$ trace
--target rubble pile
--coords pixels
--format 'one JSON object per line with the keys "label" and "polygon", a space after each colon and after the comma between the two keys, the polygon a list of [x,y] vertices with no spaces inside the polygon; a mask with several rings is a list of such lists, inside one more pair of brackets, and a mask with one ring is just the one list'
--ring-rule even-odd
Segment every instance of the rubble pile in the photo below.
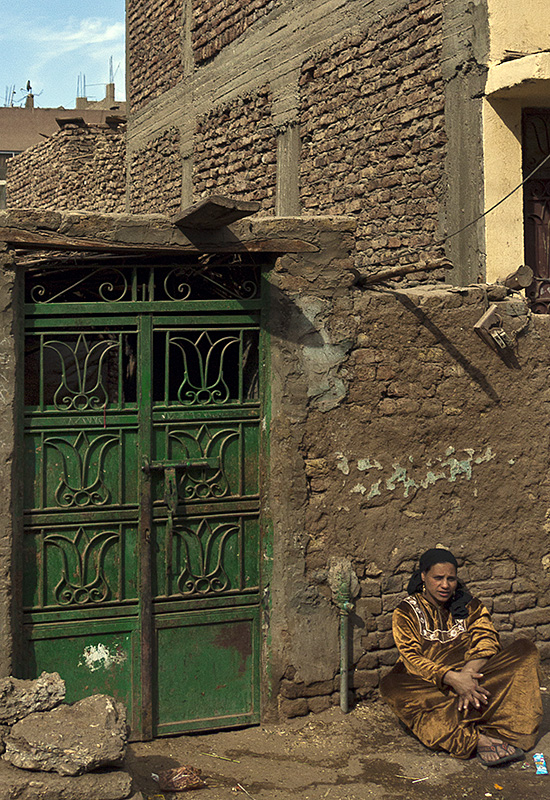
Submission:
{"label": "rubble pile", "polygon": [[125,756],[128,734],[125,707],[107,695],[93,695],[71,705],[63,703],[65,696],[65,684],[57,673],[43,673],[36,681],[25,681],[10,677],[0,681],[0,750],[3,754],[0,763],[0,800],[11,800],[14,796],[21,800],[122,800],[130,796],[132,789],[131,777],[119,768]]}

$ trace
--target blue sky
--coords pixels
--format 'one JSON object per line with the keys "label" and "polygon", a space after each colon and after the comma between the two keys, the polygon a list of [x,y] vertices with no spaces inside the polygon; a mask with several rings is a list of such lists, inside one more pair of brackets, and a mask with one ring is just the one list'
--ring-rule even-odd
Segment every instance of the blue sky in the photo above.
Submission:
{"label": "blue sky", "polygon": [[6,0],[2,9],[0,33],[0,105],[5,105],[11,89],[15,88],[15,102],[24,99],[26,83],[30,80],[35,97],[35,105],[42,107],[74,107],[79,75],[85,75],[87,97],[94,100],[104,98],[105,84],[109,78],[109,62],[112,55],[116,89],[116,99],[124,100],[124,0]]}

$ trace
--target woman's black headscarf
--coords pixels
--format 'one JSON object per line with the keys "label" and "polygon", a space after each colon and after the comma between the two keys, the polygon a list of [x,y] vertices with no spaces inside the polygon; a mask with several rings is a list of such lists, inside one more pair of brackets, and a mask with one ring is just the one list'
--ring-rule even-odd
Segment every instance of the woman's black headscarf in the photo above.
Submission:
{"label": "woman's black headscarf", "polygon": [[[449,563],[453,565],[458,569],[458,564],[456,559],[450,551],[442,548],[431,548],[421,555],[419,562],[419,568],[412,574],[407,587],[407,593],[412,594],[422,591],[423,585],[421,574],[426,572],[434,565],[440,563]],[[455,593],[446,605],[453,617],[457,619],[465,619],[468,615],[467,605],[473,597],[459,579]]]}

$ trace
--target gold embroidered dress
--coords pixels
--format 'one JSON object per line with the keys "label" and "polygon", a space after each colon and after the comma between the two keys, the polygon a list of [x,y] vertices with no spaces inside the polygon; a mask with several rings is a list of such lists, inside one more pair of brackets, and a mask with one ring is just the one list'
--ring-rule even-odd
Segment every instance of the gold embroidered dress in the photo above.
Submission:
{"label": "gold embroidered dress", "polygon": [[[534,746],[542,711],[538,674],[538,653],[533,643],[526,639],[519,639],[505,649],[501,649],[498,635],[491,621],[488,611],[478,599],[474,598],[468,603],[466,619],[454,619],[446,608],[433,606],[422,594],[418,593],[404,599],[393,613],[393,636],[399,652],[399,660],[389,674],[381,680],[381,694],[402,721],[427,747],[446,750],[457,758],[468,758],[477,748],[478,732],[503,739],[525,750]],[[458,710],[458,696],[442,681],[448,670],[460,670],[468,662],[477,659],[489,659],[480,671],[484,676],[479,683],[490,692],[489,702],[478,710],[471,705],[466,713]]]}

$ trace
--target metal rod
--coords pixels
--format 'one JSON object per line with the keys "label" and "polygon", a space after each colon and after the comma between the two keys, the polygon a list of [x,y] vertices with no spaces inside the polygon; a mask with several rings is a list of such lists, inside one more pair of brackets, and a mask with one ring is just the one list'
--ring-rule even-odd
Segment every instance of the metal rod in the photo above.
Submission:
{"label": "metal rod", "polygon": [[349,707],[348,699],[349,677],[349,613],[353,606],[349,601],[344,601],[340,608],[340,707],[343,713],[348,713]]}
{"label": "metal rod", "polygon": [[146,463],[142,465],[142,470],[147,473],[156,470],[161,471],[171,469],[181,469],[193,467],[217,467],[219,463],[219,457],[211,457],[213,458],[194,459],[190,459],[180,462],[172,462],[168,461],[164,462],[160,462]]}

